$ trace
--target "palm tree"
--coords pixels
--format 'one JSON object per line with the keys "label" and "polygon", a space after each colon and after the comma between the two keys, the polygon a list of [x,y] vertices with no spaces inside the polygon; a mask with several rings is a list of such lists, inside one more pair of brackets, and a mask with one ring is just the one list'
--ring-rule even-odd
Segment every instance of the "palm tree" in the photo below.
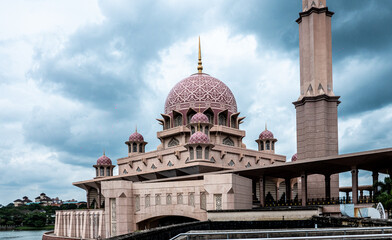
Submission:
{"label": "palm tree", "polygon": [[390,177],[386,177],[383,182],[379,181],[378,181],[374,184],[373,189],[377,189],[377,191],[375,194],[375,198],[379,203],[380,201],[386,210],[387,210],[388,216],[389,217],[390,210],[392,209],[392,180]]}

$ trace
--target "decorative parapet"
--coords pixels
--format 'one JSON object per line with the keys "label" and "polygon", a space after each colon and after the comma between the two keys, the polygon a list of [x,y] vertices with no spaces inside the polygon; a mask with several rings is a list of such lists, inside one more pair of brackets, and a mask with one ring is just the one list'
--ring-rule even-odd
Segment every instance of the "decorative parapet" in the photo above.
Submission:
{"label": "decorative parapet", "polygon": [[66,210],[56,211],[56,216],[54,234],[56,236],[76,238],[89,239],[103,238],[105,235],[105,226],[104,209],[86,209],[84,210]]}

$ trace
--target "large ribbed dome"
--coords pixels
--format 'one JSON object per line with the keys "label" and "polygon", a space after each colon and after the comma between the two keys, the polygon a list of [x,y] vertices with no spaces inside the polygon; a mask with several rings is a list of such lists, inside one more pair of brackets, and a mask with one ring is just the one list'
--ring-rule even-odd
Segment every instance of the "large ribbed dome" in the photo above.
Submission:
{"label": "large ribbed dome", "polygon": [[165,107],[165,113],[168,114],[173,110],[177,111],[186,110],[192,107],[196,108],[200,105],[204,108],[210,108],[220,110],[224,110],[228,109],[231,113],[237,113],[237,106],[235,98],[230,89],[221,81],[204,73],[196,73],[182,80],[175,85],[170,92],[166,100]]}

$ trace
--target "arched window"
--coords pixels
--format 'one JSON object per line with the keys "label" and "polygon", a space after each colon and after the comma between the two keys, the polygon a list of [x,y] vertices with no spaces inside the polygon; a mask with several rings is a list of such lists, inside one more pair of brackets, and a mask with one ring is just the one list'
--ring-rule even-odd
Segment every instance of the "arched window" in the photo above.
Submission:
{"label": "arched window", "polygon": [[191,133],[194,134],[195,132],[195,127],[191,127]]}
{"label": "arched window", "polygon": [[202,147],[201,146],[197,146],[196,149],[196,159],[202,159]]}
{"label": "arched window", "polygon": [[137,144],[135,143],[133,143],[132,147],[133,145],[133,149],[132,152],[137,152]]}
{"label": "arched window", "polygon": [[191,147],[189,148],[190,160],[193,160],[194,158],[194,151],[193,147]]}
{"label": "arched window", "polygon": [[222,113],[220,114],[219,115],[219,125],[227,126],[227,118],[225,114],[226,113]]}
{"label": "arched window", "polygon": [[208,135],[209,131],[209,127],[207,125],[205,128],[205,134]]}
{"label": "arched window", "polygon": [[173,138],[169,141],[168,146],[169,147],[171,147],[179,145],[179,141],[175,138]]}
{"label": "arched window", "polygon": [[203,113],[208,117],[209,121],[209,123],[214,124],[214,114],[212,110],[210,109],[209,109]]}
{"label": "arched window", "polygon": [[193,115],[197,114],[195,113],[197,112],[192,109],[189,109],[187,113],[187,123],[189,124],[191,119],[193,116]]}
{"label": "arched window", "polygon": [[225,140],[224,138],[222,143],[225,145],[232,146],[234,146],[234,143],[232,139],[228,137],[226,137]]}
{"label": "arched window", "polygon": [[209,159],[209,147],[206,147],[205,150],[205,157],[203,158],[208,159]]}
{"label": "arched window", "polygon": [[142,153],[143,151],[143,144],[139,144],[139,152]]}
{"label": "arched window", "polygon": [[106,176],[111,176],[110,171],[110,167],[107,167],[106,170],[107,172]]}
{"label": "arched window", "polygon": [[233,117],[231,119],[231,126],[232,128],[236,128],[236,119],[237,118]]}
{"label": "arched window", "polygon": [[270,142],[268,139],[266,142],[266,150],[270,150]]}
{"label": "arched window", "polygon": [[174,122],[174,127],[181,126],[182,124],[182,115],[179,114],[175,117]]}
{"label": "arched window", "polygon": [[264,149],[264,141],[260,141],[260,150],[263,151]]}
{"label": "arched window", "polygon": [[102,167],[100,167],[100,176],[104,176],[104,168]]}

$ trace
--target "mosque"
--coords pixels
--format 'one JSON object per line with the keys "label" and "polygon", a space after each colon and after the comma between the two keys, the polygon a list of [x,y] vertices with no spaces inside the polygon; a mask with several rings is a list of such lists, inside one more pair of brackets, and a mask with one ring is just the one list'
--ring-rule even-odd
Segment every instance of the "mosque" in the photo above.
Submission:
{"label": "mosque", "polygon": [[[249,210],[276,205],[303,206],[311,204],[326,205],[339,203],[339,172],[352,171],[352,197],[344,200],[358,205],[366,203],[358,194],[358,169],[371,170],[376,181],[379,172],[387,173],[391,167],[392,149],[385,149],[342,155],[338,155],[338,123],[337,110],[340,100],[333,92],[332,65],[331,19],[334,13],[328,10],[325,0],[302,0],[303,10],[296,21],[299,25],[300,77],[300,97],[293,103],[296,110],[297,138],[297,153],[292,156],[290,162],[285,156],[274,153],[279,147],[278,140],[266,126],[257,139],[258,149],[250,149],[242,142],[247,133],[240,127],[245,117],[240,115],[234,95],[224,82],[203,72],[200,41],[199,46],[197,72],[178,82],[168,94],[159,123],[163,129],[156,134],[161,143],[155,151],[145,152],[147,143],[141,133],[136,130],[125,143],[128,155],[119,159],[115,165],[109,157],[103,154],[94,165],[96,178],[72,183],[86,191],[88,210],[78,211],[57,211],[54,235],[81,238],[109,237],[169,224],[211,219],[214,213],[233,210]],[[323,207],[320,214],[340,215],[336,207]],[[231,212],[227,218],[233,217],[237,213]],[[115,176],[114,169],[119,172]]]}

